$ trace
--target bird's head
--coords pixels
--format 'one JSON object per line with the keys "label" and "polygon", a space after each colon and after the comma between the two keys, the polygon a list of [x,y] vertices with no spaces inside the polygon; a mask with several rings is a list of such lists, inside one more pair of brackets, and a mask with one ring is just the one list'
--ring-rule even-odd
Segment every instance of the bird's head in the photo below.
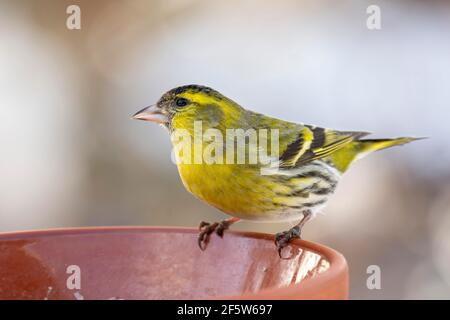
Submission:
{"label": "bird's head", "polygon": [[243,109],[238,105],[218,92],[208,87],[197,85],[187,85],[172,89],[164,94],[156,104],[145,108],[137,112],[133,117],[135,119],[159,123],[170,129],[190,129],[193,125],[194,121],[202,121],[205,127],[212,128],[226,126],[229,121],[239,118]]}

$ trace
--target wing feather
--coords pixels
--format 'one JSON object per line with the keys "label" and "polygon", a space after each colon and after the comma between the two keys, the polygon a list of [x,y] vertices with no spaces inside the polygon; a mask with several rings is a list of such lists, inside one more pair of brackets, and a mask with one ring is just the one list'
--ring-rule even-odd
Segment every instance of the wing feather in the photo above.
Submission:
{"label": "wing feather", "polygon": [[282,167],[296,167],[317,159],[326,157],[353,141],[358,139],[370,133],[365,132],[337,131],[319,127],[309,126],[307,125],[302,128],[295,140],[288,145],[280,157],[280,162]]}

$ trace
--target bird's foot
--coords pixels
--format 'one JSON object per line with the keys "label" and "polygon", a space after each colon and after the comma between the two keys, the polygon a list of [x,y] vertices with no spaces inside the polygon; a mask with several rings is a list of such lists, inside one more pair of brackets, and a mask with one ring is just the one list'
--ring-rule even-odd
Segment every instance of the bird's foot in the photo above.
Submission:
{"label": "bird's foot", "polygon": [[284,248],[289,244],[292,239],[301,238],[301,229],[298,225],[286,231],[278,233],[275,236],[275,244],[277,247],[280,258],[283,258],[281,253],[283,249]]}
{"label": "bird's foot", "polygon": [[225,230],[229,228],[229,227],[233,222],[234,221],[227,220],[223,220],[223,221],[211,223],[206,222],[202,221],[199,226],[198,244],[201,250],[205,250],[209,242],[209,241],[211,234],[215,232],[215,233],[221,237],[223,237],[224,233]]}

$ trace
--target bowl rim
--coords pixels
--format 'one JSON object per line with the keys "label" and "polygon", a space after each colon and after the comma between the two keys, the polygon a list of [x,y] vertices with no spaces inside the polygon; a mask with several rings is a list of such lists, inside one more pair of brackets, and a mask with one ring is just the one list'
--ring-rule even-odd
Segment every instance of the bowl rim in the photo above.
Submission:
{"label": "bowl rim", "polygon": [[[348,266],[345,257],[340,253],[333,249],[321,244],[301,239],[294,239],[291,243],[314,252],[326,258],[330,265],[327,270],[303,281],[283,287],[276,287],[266,288],[255,292],[232,295],[221,296],[209,298],[211,300],[235,300],[239,299],[250,300],[263,300],[284,299],[301,294],[306,296],[313,291],[324,290],[329,286],[330,282],[337,279],[343,275],[348,287]],[[91,226],[87,227],[67,227],[43,229],[12,231],[0,232],[0,241],[4,241],[47,236],[74,235],[82,234],[126,232],[165,232],[188,233],[194,234],[198,233],[198,229],[191,227],[167,226]],[[272,241],[274,240],[274,235],[260,232],[244,231],[227,230],[227,234],[233,234],[234,236]]]}

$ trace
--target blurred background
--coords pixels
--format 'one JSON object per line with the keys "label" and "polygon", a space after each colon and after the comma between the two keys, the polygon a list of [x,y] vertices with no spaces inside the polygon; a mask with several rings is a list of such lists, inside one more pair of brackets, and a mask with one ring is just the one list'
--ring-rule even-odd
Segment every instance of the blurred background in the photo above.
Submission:
{"label": "blurred background", "polygon": [[[351,299],[450,298],[450,128],[448,121],[450,114],[450,1],[302,1],[110,0],[83,1],[43,0],[37,1],[1,0],[0,7],[0,231],[76,226],[141,225],[197,226],[200,220],[214,221],[225,217],[221,213],[197,200],[184,190],[170,156],[171,148],[167,132],[157,125],[130,120],[130,115],[142,107],[156,102],[162,93],[176,86],[193,83],[211,86],[250,109],[281,118],[344,130],[374,131],[375,137],[426,136],[430,139],[377,153],[355,164],[345,176],[329,205],[304,231],[304,238],[330,246],[345,254],[350,267]],[[68,30],[66,8],[73,3],[81,7],[81,30]],[[371,3],[381,7],[381,30],[368,30],[366,9]],[[260,224],[243,222],[234,228],[275,233],[287,228],[285,224]],[[373,264],[381,267],[381,291],[366,288],[367,267]]]}

